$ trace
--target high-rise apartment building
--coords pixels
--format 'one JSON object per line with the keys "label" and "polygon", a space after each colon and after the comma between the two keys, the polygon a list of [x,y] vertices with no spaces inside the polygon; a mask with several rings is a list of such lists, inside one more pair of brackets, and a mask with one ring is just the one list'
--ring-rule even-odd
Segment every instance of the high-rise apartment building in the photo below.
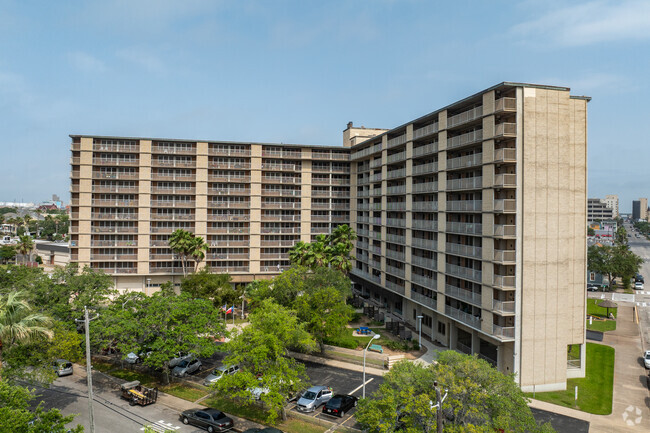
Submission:
{"label": "high-rise apartment building", "polygon": [[605,202],[607,207],[611,209],[612,209],[612,214],[613,218],[618,218],[619,216],[619,202],[618,195],[606,195],[605,198]]}
{"label": "high-rise apartment building", "polygon": [[568,88],[510,83],[503,83],[393,129],[358,128],[349,123],[343,134],[344,147],[296,146],[269,144],[79,136],[72,136],[72,259],[115,275],[118,288],[150,287],[181,276],[180,264],[166,245],[170,232],[180,227],[205,237],[210,247],[205,263],[216,271],[228,272],[241,282],[273,275],[288,265],[287,250],[298,240],[307,241],[341,223],[350,223],[358,233],[352,277],[356,291],[413,326],[421,325],[422,333],[450,348],[479,355],[505,373],[517,373],[517,381],[524,390],[565,389],[567,378],[585,376],[586,184],[587,97],[570,96]]}
{"label": "high-rise apartment building", "polygon": [[641,198],[638,200],[634,200],[632,204],[632,220],[643,220],[647,221],[648,213],[647,198]]}

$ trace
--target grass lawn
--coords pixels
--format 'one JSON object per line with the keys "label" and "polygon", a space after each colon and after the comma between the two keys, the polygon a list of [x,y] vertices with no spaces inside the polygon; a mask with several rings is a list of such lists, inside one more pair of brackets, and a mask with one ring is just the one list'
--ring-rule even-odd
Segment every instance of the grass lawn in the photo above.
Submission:
{"label": "grass lawn", "polygon": [[[604,332],[616,330],[616,321],[608,319],[604,320],[593,320],[591,326],[589,323],[589,318],[586,319],[587,329]],[[602,300],[594,299],[587,299],[587,314],[595,317],[599,317],[605,319],[607,316],[607,309],[596,305]],[[610,308],[608,311],[616,317],[617,315],[617,308]]]}
{"label": "grass lawn", "polygon": [[[563,406],[578,409],[585,412],[600,415],[612,414],[613,375],[615,352],[611,347],[593,343],[587,343],[586,350],[586,377],[579,379],[568,379],[567,384],[567,390],[542,393],[535,393],[535,399]],[[578,386],[578,400],[576,406],[574,400],[575,386]],[[533,393],[526,393],[527,397],[533,398]]]}
{"label": "grass lawn", "polygon": [[159,387],[160,390],[166,393],[177,397],[185,400],[193,402],[203,397],[209,392],[181,384],[172,384],[164,387]]}
{"label": "grass lawn", "polygon": [[284,422],[277,425],[276,427],[281,430],[288,433],[324,433],[329,427],[312,424],[298,419],[292,418],[288,418],[288,420]]}

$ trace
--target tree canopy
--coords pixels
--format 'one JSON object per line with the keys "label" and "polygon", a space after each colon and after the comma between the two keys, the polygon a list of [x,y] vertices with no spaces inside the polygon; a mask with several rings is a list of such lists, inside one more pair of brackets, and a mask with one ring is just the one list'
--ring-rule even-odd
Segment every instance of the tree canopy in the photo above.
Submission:
{"label": "tree canopy", "polygon": [[493,368],[486,362],[475,357],[451,351],[440,352],[437,364],[426,366],[406,361],[399,362],[384,377],[384,381],[377,392],[371,397],[360,401],[356,417],[362,428],[371,433],[414,432],[436,432],[436,410],[431,408],[437,401],[433,381],[438,383],[442,394],[447,396],[442,405],[442,415],[445,432],[486,432],[505,431],[517,433],[552,432],[550,425],[539,426],[533,417],[523,393],[514,381],[514,375],[505,375]]}
{"label": "tree canopy", "polygon": [[624,286],[628,285],[630,280],[638,271],[644,260],[632,252],[627,244],[617,244],[613,246],[606,245],[602,246],[594,245],[588,247],[588,262],[587,266],[590,271],[597,272],[608,277],[611,286],[616,278],[620,276],[623,281]]}
{"label": "tree canopy", "polygon": [[321,234],[317,235],[314,242],[308,243],[301,241],[295,244],[289,252],[290,261],[294,264],[308,267],[312,269],[320,267],[329,266],[346,274],[351,270],[350,254],[353,248],[353,242],[356,237],[356,233],[347,225],[342,225],[337,227],[330,235]]}
{"label": "tree canopy", "polygon": [[181,291],[195,298],[207,299],[212,301],[215,307],[221,307],[225,305],[231,305],[241,297],[241,293],[232,287],[231,283],[232,279],[229,274],[215,274],[211,273],[209,267],[197,272],[189,275],[183,278],[181,282]]}

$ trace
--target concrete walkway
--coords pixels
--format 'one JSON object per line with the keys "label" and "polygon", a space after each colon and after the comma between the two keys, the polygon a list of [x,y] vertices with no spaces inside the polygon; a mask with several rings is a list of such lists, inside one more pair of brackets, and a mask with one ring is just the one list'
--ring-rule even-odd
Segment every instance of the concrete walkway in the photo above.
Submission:
{"label": "concrete walkway", "polygon": [[532,400],[530,406],[540,409],[584,420],[590,423],[589,433],[650,432],[650,396],[647,379],[647,372],[641,363],[642,345],[640,337],[639,328],[634,319],[634,309],[630,306],[619,306],[617,320],[617,330],[604,333],[603,344],[614,347],[615,353],[613,402],[612,415],[594,415],[536,400]]}

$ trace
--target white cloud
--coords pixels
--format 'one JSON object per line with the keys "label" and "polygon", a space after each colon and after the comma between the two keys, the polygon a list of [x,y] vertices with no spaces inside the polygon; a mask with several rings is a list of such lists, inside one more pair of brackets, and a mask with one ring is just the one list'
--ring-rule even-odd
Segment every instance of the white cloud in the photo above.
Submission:
{"label": "white cloud", "polygon": [[119,58],[144,68],[151,71],[163,72],[165,70],[163,62],[156,56],[150,52],[144,49],[136,47],[130,47],[124,49],[118,50],[116,54]]}
{"label": "white cloud", "polygon": [[85,72],[90,72],[94,73],[107,71],[104,62],[96,58],[89,54],[78,51],[68,53],[68,58],[75,67]]}
{"label": "white cloud", "polygon": [[605,42],[625,40],[643,40],[650,39],[650,3],[646,0],[625,0],[619,1],[599,0],[555,9],[544,14],[537,19],[521,23],[513,27],[511,31],[525,39],[541,39],[554,42],[559,45],[566,46],[579,46]]}

